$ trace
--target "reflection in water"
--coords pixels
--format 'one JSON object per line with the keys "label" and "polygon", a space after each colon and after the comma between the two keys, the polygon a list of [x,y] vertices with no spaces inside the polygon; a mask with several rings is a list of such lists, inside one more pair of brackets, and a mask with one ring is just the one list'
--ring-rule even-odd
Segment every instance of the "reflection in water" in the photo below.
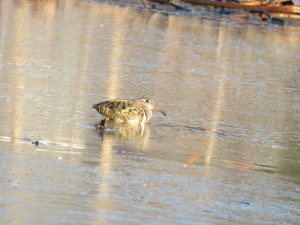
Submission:
{"label": "reflection in water", "polygon": [[[235,22],[208,17],[194,18],[110,5],[92,1],[24,1],[2,0],[0,23],[0,105],[0,112],[1,180],[1,197],[5,210],[5,222],[21,223],[15,216],[16,210],[32,223],[49,224],[34,218],[48,218],[60,211],[63,216],[72,214],[72,221],[62,217],[65,224],[82,219],[77,223],[108,223],[114,220],[120,223],[131,223],[137,212],[142,212],[137,223],[146,220],[159,224],[187,218],[177,212],[189,211],[192,224],[207,216],[208,223],[229,220],[239,223],[252,223],[254,217],[259,216],[262,224],[271,221],[279,223],[286,222],[286,214],[279,214],[285,210],[294,214],[299,197],[294,185],[299,183],[299,59],[300,44],[298,35],[291,35],[284,30],[280,33],[274,32],[280,28],[248,27]],[[122,124],[108,124],[108,129],[95,131],[93,126],[98,118],[90,105],[107,99],[132,98],[150,94],[171,116],[163,119],[156,113],[145,127]],[[227,203],[232,200],[249,200],[250,212]],[[147,161],[130,160],[135,153],[147,157]],[[164,212],[167,207],[172,218],[166,221]],[[119,155],[118,149],[135,149]],[[31,143],[36,140],[45,140],[37,147]],[[118,216],[128,220],[117,221]],[[148,198],[147,203],[138,200]],[[272,209],[267,209],[266,205],[273,205]],[[223,135],[218,131],[222,125]],[[59,215],[53,222],[60,221]],[[184,165],[189,160],[190,165]]]}
{"label": "reflection in water", "polygon": [[[205,158],[206,166],[209,167],[213,153],[213,151],[215,148],[216,141],[217,136],[216,134],[217,130],[216,128],[219,124],[221,120],[222,116],[224,96],[226,89],[225,91],[226,77],[227,72],[225,68],[226,67],[221,67],[221,68],[218,80],[219,80],[218,90],[216,94],[216,102],[211,102],[211,104],[215,107],[212,109],[211,124],[212,128],[210,129],[209,136],[209,142],[206,153]],[[225,36],[226,29],[226,25],[225,21],[221,21],[220,24],[219,33],[217,41],[216,57],[215,66],[218,67],[220,66],[221,55],[224,36]],[[188,161],[189,164],[191,164],[197,159],[197,155],[193,155]]]}
{"label": "reflection in water", "polygon": [[[97,189],[98,193],[98,197],[94,199],[94,200],[93,204],[96,209],[100,207],[102,202],[103,201],[99,201],[101,198],[101,196],[106,196],[109,200],[110,196],[109,187],[110,189],[109,179],[112,179],[111,172],[112,168],[113,158],[112,150],[113,140],[107,139],[102,142],[104,143],[100,143],[99,146],[101,150],[101,154],[99,154],[99,158],[101,158],[102,162],[98,167],[100,172],[99,176],[103,178],[104,180],[100,183],[98,188]],[[102,210],[104,209],[108,211],[111,207],[110,201],[105,201],[105,206],[102,206]],[[102,218],[98,218],[94,220],[96,221],[95,222],[99,223],[101,222],[102,223],[106,221],[106,220]]]}
{"label": "reflection in water", "polygon": [[[211,120],[212,126],[211,133],[210,131],[209,143],[206,155],[206,165],[209,166],[213,152],[214,148],[215,150],[216,134],[212,132],[217,132],[216,128],[220,122],[222,117],[223,106],[223,102],[225,97],[225,93],[226,75],[227,73],[225,65],[224,67],[221,67],[219,77],[219,82],[218,89],[216,97],[216,101],[213,105],[215,106],[214,107]],[[220,24],[219,33],[217,41],[216,62],[216,67],[220,67],[220,61],[222,50],[223,43],[226,30],[226,25],[225,21],[221,21]]]}
{"label": "reflection in water", "polygon": [[[122,54],[122,41],[124,37],[123,30],[119,28],[121,23],[124,19],[124,14],[120,13],[116,13],[112,22],[111,26],[112,30],[112,34],[111,39],[112,39],[111,46],[112,50],[111,52],[107,74],[108,78],[106,83],[107,89],[107,94],[108,98],[113,99],[117,97],[119,91],[120,67],[119,61]],[[103,138],[103,143],[100,143],[101,155],[98,156],[102,158],[102,162],[99,166],[100,168],[100,176],[107,179],[107,180],[112,179],[111,173],[113,161],[113,146],[114,142],[113,139]],[[99,186],[99,196],[103,195],[109,197],[109,182],[102,182]],[[99,207],[100,203],[96,198],[95,201],[95,208]],[[105,208],[108,210],[110,207],[109,201],[105,205]],[[94,222],[100,223],[99,222],[103,223],[103,219],[98,219]],[[103,23],[98,25],[103,26]]]}
{"label": "reflection in water", "polygon": [[[110,62],[108,69],[108,76],[109,78],[107,82],[107,95],[109,99],[115,99],[118,97],[119,89],[119,79],[122,79],[122,75],[120,71],[121,67],[120,61],[122,56],[123,46],[122,48],[122,43],[124,39],[124,30],[119,28],[122,26],[122,23],[127,15],[126,13],[122,13],[120,12],[115,16],[111,26],[113,35],[112,36],[111,48],[112,48],[111,54],[109,62]],[[124,9],[120,8],[119,8],[120,11]]]}
{"label": "reflection in water", "polygon": [[100,133],[99,134],[103,141],[110,140],[109,143],[113,144],[114,142],[121,146],[123,145],[130,146],[139,151],[140,150],[146,150],[148,147],[149,133],[149,129],[147,125],[145,124],[139,124],[121,123],[117,123],[113,121],[109,120],[106,123],[106,128],[104,129],[99,128],[96,130]]}
{"label": "reflection in water", "polygon": [[[111,171],[115,168],[115,164],[114,157],[115,151],[112,146],[116,146],[123,148],[126,146],[126,148],[132,148],[138,151],[147,149],[148,146],[149,132],[147,125],[143,125],[139,124],[134,125],[126,123],[116,123],[113,121],[108,120],[106,123],[106,128],[104,129],[100,128],[96,129],[100,136],[102,141],[99,140],[99,146],[101,151],[98,158],[101,158],[101,162],[99,165],[100,176],[103,181],[99,184],[98,191],[98,198],[95,199],[93,204],[95,208],[108,211],[114,210],[114,205],[110,195],[111,184],[111,180],[116,179]],[[97,218],[93,221],[100,223],[107,222],[107,220],[103,218]],[[106,200],[102,200],[103,196],[105,196]]]}

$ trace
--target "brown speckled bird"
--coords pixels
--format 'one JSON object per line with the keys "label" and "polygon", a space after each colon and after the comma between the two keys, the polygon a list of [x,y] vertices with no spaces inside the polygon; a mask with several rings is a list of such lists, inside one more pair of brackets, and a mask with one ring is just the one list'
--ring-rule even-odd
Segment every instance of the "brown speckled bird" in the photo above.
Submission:
{"label": "brown speckled bird", "polygon": [[113,120],[117,122],[138,123],[143,124],[149,121],[152,115],[152,109],[156,110],[160,112],[166,116],[165,112],[164,112],[154,105],[153,100],[149,97],[143,97],[135,100],[114,100],[102,102],[98,104],[93,105],[93,109],[94,108],[101,114],[105,116],[105,119],[100,122],[100,127],[103,128],[105,127],[105,120]]}

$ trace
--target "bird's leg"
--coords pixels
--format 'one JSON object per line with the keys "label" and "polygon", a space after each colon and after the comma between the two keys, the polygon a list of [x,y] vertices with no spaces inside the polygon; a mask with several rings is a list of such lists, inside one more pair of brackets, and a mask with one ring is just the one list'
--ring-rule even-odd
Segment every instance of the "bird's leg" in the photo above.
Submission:
{"label": "bird's leg", "polygon": [[101,129],[102,127],[104,130],[105,126],[106,118],[102,120],[101,121],[99,124]]}
{"label": "bird's leg", "polygon": [[147,0],[142,0],[144,4],[146,9],[148,8]]}

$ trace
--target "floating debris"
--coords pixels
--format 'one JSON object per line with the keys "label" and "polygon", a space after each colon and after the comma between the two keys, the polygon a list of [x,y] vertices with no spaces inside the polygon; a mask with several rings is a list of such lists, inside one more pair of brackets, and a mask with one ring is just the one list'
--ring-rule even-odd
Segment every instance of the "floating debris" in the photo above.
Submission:
{"label": "floating debris", "polygon": [[137,158],[134,160],[143,161],[144,162],[148,160],[145,159],[139,158]]}
{"label": "floating debris", "polygon": [[42,143],[38,142],[40,141],[36,141],[34,142],[31,143],[34,144],[37,146]]}
{"label": "floating debris", "polygon": [[237,203],[248,205],[250,205],[250,203],[245,201],[242,201]]}
{"label": "floating debris", "polygon": [[[193,5],[210,6],[223,9],[225,8],[232,9],[231,13],[227,14],[235,14],[231,17],[239,18],[243,18],[248,17],[248,14],[241,14],[240,11],[233,11],[234,9],[238,9],[244,10],[250,14],[256,14],[263,20],[270,22],[277,22],[284,24],[285,22],[284,18],[287,19],[300,19],[300,0],[268,0],[264,1],[244,0],[246,1],[234,0],[215,1],[207,0],[181,0],[181,2],[186,3]],[[151,0],[151,2],[159,3],[164,5],[173,6],[176,10],[180,10],[191,11],[188,7],[179,5],[171,2],[167,0]],[[148,8],[147,0],[142,0],[146,8]]]}

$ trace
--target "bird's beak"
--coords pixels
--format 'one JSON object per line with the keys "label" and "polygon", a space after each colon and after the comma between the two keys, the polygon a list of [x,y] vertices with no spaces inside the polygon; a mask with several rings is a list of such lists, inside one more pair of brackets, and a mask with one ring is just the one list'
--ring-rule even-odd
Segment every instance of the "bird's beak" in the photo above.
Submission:
{"label": "bird's beak", "polygon": [[164,112],[160,109],[154,105],[153,109],[160,112],[164,115],[167,116],[165,112]]}

